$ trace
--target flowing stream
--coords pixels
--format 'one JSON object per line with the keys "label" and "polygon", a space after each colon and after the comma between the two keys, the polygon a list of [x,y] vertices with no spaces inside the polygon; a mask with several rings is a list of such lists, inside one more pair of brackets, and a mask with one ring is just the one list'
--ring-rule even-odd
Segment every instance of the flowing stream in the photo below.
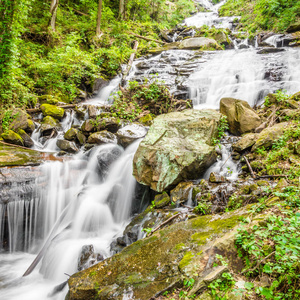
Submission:
{"label": "flowing stream", "polygon": [[[95,261],[111,256],[110,245],[112,240],[121,235],[132,214],[136,181],[132,175],[132,160],[139,143],[135,142],[125,150],[118,146],[110,144],[93,148],[87,152],[81,152],[69,160],[45,163],[36,170],[37,174],[35,182],[31,184],[31,192],[24,198],[22,192],[16,192],[11,200],[0,203],[0,300],[45,300],[51,295],[51,299],[59,300],[64,298],[67,291],[66,286],[61,292],[53,293],[53,288],[67,280],[69,276],[78,270],[78,260],[83,246],[94,245]],[[145,78],[163,80],[170,88],[172,93],[181,98],[191,98],[195,108],[218,108],[221,97],[233,97],[247,100],[251,105],[260,104],[265,95],[278,89],[285,89],[289,93],[299,92],[300,80],[300,49],[284,47],[284,52],[262,54],[258,54],[258,48],[250,45],[246,39],[238,42],[234,41],[235,49],[220,51],[210,51],[203,53],[186,50],[169,50],[157,55],[135,60],[133,67],[127,79],[142,82]],[[203,25],[227,28],[232,28],[233,18],[219,18],[217,11],[224,1],[214,6],[209,0],[201,0],[201,4],[211,11],[197,14],[185,20],[186,25],[199,27]],[[212,170],[218,172],[223,168],[222,174],[234,180],[239,172],[236,165],[229,156],[230,148],[226,142],[222,147],[223,157],[205,173],[206,178]],[[55,137],[43,145],[39,142],[41,137],[38,129],[33,133],[34,149],[57,152],[56,141],[72,124],[81,124],[70,112],[62,123],[62,131]],[[116,76],[89,104],[100,104],[107,103],[112,92],[118,88],[121,78]],[[28,276],[21,277],[33,261],[43,245],[47,245],[41,260]],[[277,47],[284,45],[277,42],[278,35],[265,42]],[[138,212],[142,207],[134,208]],[[127,294],[123,299],[130,299]],[[8,244],[3,243],[8,239]]]}

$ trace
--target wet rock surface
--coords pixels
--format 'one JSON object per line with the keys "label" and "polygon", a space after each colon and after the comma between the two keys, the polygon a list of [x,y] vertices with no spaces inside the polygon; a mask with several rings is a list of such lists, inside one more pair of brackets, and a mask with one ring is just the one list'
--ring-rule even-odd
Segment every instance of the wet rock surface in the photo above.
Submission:
{"label": "wet rock surface", "polygon": [[216,153],[212,143],[212,138],[216,136],[220,114],[211,110],[195,111],[197,110],[187,110],[180,113],[171,113],[159,116],[155,119],[146,136],[139,146],[134,158],[133,173],[139,183],[150,186],[154,190],[160,192],[173,187],[181,181],[185,179],[194,179],[200,176],[202,172],[216,160]]}

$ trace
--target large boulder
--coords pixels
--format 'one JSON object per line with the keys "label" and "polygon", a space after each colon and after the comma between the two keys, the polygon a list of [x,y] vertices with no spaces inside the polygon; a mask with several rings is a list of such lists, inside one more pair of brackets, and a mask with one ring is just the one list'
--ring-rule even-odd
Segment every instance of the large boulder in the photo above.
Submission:
{"label": "large boulder", "polygon": [[11,130],[16,131],[19,129],[21,129],[26,130],[28,127],[28,116],[26,112],[18,108],[17,108],[13,110],[11,114],[12,118],[12,121],[8,128]]}
{"label": "large boulder", "polygon": [[54,118],[58,119],[62,119],[64,115],[64,109],[60,107],[54,105],[48,104],[42,104],[41,107],[40,107],[44,116],[52,116]]}
{"label": "large boulder", "polygon": [[144,126],[137,124],[129,124],[131,125],[127,125],[117,131],[116,135],[117,135],[119,142],[123,147],[127,147],[129,145],[134,141],[145,136],[147,132],[147,130]]}
{"label": "large boulder", "polygon": [[238,141],[232,145],[232,147],[235,151],[240,152],[241,152],[254,145],[256,141],[258,138],[259,134],[255,133],[249,133],[247,134],[246,134]]}
{"label": "large boulder", "polygon": [[251,108],[249,104],[245,101],[232,98],[222,98],[220,102],[220,111],[223,115],[227,116],[228,126],[229,124],[229,130],[232,134],[237,135],[253,131],[261,124],[261,120],[257,113]]}
{"label": "large boulder", "polygon": [[147,185],[158,192],[170,189],[180,182],[187,179],[196,179],[216,160],[216,156],[215,148],[212,144],[212,140],[216,136],[221,115],[217,112],[212,110],[187,110],[182,112],[174,112],[158,116],[154,121],[143,141],[140,144],[133,161],[133,173],[138,182],[142,184]]}
{"label": "large boulder", "polygon": [[212,47],[215,48],[220,46],[218,44],[215,39],[203,37],[196,37],[194,38],[185,39],[179,43],[179,48],[182,49],[197,50],[204,47],[204,48],[208,48]]}
{"label": "large boulder", "polygon": [[274,126],[266,128],[260,133],[256,141],[251,150],[254,151],[257,149],[262,147],[267,148],[272,146],[273,142],[274,142],[282,135],[283,135],[285,128],[289,127],[287,122],[283,122],[285,123],[279,123],[274,125]]}
{"label": "large boulder", "polygon": [[4,132],[1,136],[5,142],[12,144],[18,145],[20,146],[24,146],[24,142],[21,136],[13,131],[11,130],[7,130],[9,131]]}
{"label": "large boulder", "polygon": [[71,153],[75,153],[79,151],[79,150],[76,146],[74,142],[69,141],[61,139],[58,139],[56,144],[58,148],[59,148],[64,151]]}
{"label": "large boulder", "polygon": [[42,121],[42,123],[40,127],[40,132],[41,130],[42,135],[46,136],[51,134],[53,130],[61,128],[60,127],[60,125],[58,121],[52,117],[50,116],[46,116]]}
{"label": "large boulder", "polygon": [[[193,293],[197,294],[210,283],[213,279],[218,278],[217,274],[221,271],[219,266],[215,268],[216,254],[222,255],[228,259],[229,268],[240,271],[243,267],[241,259],[238,257],[235,242],[236,226],[239,222],[239,217],[248,215],[247,208],[241,210],[213,216],[203,216],[174,224],[155,233],[151,236],[137,241],[124,249],[119,253],[87,269],[74,274],[69,278],[69,292],[66,299],[71,300],[102,299],[110,300],[133,299],[147,300],[155,298],[166,290],[171,290],[186,278],[193,278],[195,282]],[[203,279],[205,284],[202,286]]]}
{"label": "large boulder", "polygon": [[117,137],[112,133],[105,130],[104,131],[98,132],[96,132],[90,135],[87,141],[87,143],[92,144],[100,144],[111,143],[116,144],[117,142]]}

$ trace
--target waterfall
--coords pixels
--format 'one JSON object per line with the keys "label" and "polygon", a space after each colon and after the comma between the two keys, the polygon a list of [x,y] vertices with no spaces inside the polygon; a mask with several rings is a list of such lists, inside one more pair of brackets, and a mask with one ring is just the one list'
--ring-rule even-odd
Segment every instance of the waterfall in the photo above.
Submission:
{"label": "waterfall", "polygon": [[[46,249],[41,262],[29,277],[37,277],[40,272],[45,279],[52,282],[51,286],[47,285],[47,293],[51,292],[54,282],[61,283],[67,279],[66,274],[72,274],[77,271],[77,261],[83,245],[94,245],[95,253],[99,253],[105,258],[110,256],[110,245],[113,239],[122,234],[131,214],[136,182],[132,174],[132,164],[133,156],[138,146],[138,140],[124,150],[120,146],[109,144],[95,147],[85,154],[81,153],[70,160],[63,162],[58,161],[45,163],[39,169],[40,175],[36,180],[36,188],[33,193],[31,199],[16,199],[4,205],[0,205],[0,237],[3,244],[3,227],[5,214],[8,223],[9,249],[13,256],[18,255],[16,251],[25,251],[32,257],[32,253],[36,253],[45,242]],[[13,299],[14,292],[9,288],[2,291],[0,287],[0,299]],[[29,265],[29,262],[25,269],[17,270],[19,278]],[[0,269],[1,274],[6,267],[4,264]],[[31,292],[26,290],[24,298]],[[43,299],[33,297],[29,299]]]}

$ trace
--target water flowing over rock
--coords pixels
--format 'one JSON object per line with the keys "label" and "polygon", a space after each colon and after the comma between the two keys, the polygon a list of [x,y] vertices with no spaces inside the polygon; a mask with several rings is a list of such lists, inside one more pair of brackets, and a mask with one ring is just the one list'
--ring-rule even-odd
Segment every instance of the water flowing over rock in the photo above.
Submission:
{"label": "water flowing over rock", "polygon": [[232,134],[239,135],[248,132],[254,131],[261,123],[260,117],[257,114],[250,106],[246,101],[236,99],[232,98],[222,98],[220,102],[220,112],[226,116],[227,116],[228,126],[229,124],[229,130]]}
{"label": "water flowing over rock", "polygon": [[212,144],[212,139],[216,136],[218,124],[221,116],[218,112],[211,110],[205,110],[201,111],[193,110],[188,110],[181,112],[175,112],[158,116],[154,121],[145,138],[141,143],[134,157],[134,168],[133,173],[137,181],[145,185],[149,185],[154,190],[160,192],[173,187],[181,181],[188,179],[195,179],[199,177],[207,167],[208,167],[216,160],[216,156],[215,148]]}

